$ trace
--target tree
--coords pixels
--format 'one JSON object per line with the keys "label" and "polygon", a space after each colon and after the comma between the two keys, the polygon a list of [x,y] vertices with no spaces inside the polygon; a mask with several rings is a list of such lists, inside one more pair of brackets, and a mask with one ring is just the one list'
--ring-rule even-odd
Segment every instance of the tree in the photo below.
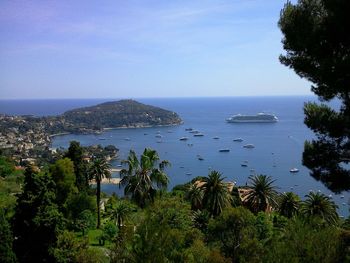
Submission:
{"label": "tree", "polygon": [[339,110],[332,109],[326,104],[306,103],[304,107],[305,118],[304,123],[315,132],[317,139],[305,142],[303,157],[303,164],[313,171],[311,175],[320,180],[331,190],[335,191],[350,190],[350,173],[349,166],[344,165],[350,163],[350,75],[349,71],[350,65],[350,37],[348,25],[350,21],[349,13],[350,7],[350,2],[346,0],[299,0],[295,5],[288,1],[281,12],[279,26],[284,36],[282,42],[287,54],[279,56],[281,63],[293,69],[299,76],[308,80],[313,83],[311,90],[318,96],[321,101],[327,102],[335,98],[340,102]]}
{"label": "tree", "polygon": [[88,248],[88,242],[87,238],[82,240],[77,239],[75,233],[64,230],[59,236],[58,234],[57,242],[56,246],[52,249],[52,254],[53,254],[55,258],[55,262],[62,263],[64,263],[77,262],[77,258],[78,254],[82,253],[86,253]]}
{"label": "tree", "polygon": [[140,158],[140,161],[137,157],[135,152],[131,150],[129,154],[128,159],[122,162],[128,165],[128,169],[122,169],[120,173],[122,177],[120,184],[124,186],[125,195],[131,195],[132,199],[142,208],[145,206],[148,201],[153,201],[158,188],[159,189],[166,189],[169,181],[168,177],[164,171],[165,168],[171,164],[167,160],[160,161],[158,153],[154,150],[146,148]]}
{"label": "tree", "polygon": [[86,210],[88,210],[95,214],[96,212],[96,201],[94,197],[89,195],[88,194],[87,192],[83,191],[70,196],[68,200],[67,201],[67,207],[66,205],[67,212],[69,219],[73,220],[73,221],[79,218],[81,213]]}
{"label": "tree", "polygon": [[211,171],[208,176],[203,179],[204,184],[200,187],[203,189],[203,206],[208,210],[211,215],[216,216],[220,214],[223,209],[230,206],[231,201],[232,197],[229,192],[227,184],[222,181],[226,178],[221,176],[223,175],[216,171]]}
{"label": "tree", "polygon": [[55,246],[58,232],[63,229],[64,220],[62,215],[59,211],[57,205],[53,202],[56,200],[55,193],[56,192],[55,185],[49,173],[40,172],[32,167],[28,167],[25,172],[25,179],[22,193],[18,197],[15,213],[12,224],[14,235],[16,238],[14,242],[14,250],[20,262],[49,262],[53,261],[53,257],[50,253],[49,249]]}
{"label": "tree", "polygon": [[99,241],[100,245],[104,246],[105,245],[105,241],[111,241],[116,237],[118,229],[117,229],[116,225],[112,222],[107,222],[103,227],[102,232],[99,238]]}
{"label": "tree", "polygon": [[57,161],[50,167],[50,172],[54,181],[56,185],[56,198],[57,204],[62,205],[60,206],[65,205],[66,202],[69,196],[77,192],[77,189],[75,185],[75,181],[74,166],[73,162],[69,159],[68,158],[64,158]]}
{"label": "tree", "polygon": [[75,141],[71,141],[67,152],[65,156],[66,157],[72,160],[74,164],[74,171],[76,178],[75,184],[79,190],[79,191],[83,191],[88,190],[89,186],[88,181],[88,177],[87,166],[83,159],[83,148],[81,147],[79,142]]}
{"label": "tree", "polygon": [[233,207],[225,209],[219,216],[210,220],[208,227],[208,232],[207,237],[209,244],[219,244],[222,253],[227,257],[231,258],[232,262],[259,262],[259,255],[260,247],[257,239],[257,235],[254,224],[256,220],[254,215],[247,209],[243,207],[231,208]]}
{"label": "tree", "polygon": [[190,206],[180,198],[175,196],[175,197],[156,199],[154,203],[146,208],[144,217],[141,220],[134,233],[130,248],[130,255],[133,259],[128,261],[129,262],[182,262],[186,262],[184,259],[184,250],[192,244],[194,238],[198,238],[200,234],[199,230],[194,230],[191,226],[190,214],[191,214]]}
{"label": "tree", "polygon": [[250,189],[248,195],[247,193],[246,201],[251,210],[256,213],[260,211],[267,211],[271,210],[272,206],[276,206],[276,198],[277,196],[276,187],[272,185],[275,181],[270,176],[262,175],[255,175],[249,177],[250,181]]}
{"label": "tree", "polygon": [[203,197],[203,193],[202,188],[197,185],[199,184],[193,183],[188,186],[186,193],[186,198],[190,201],[192,210],[197,210],[202,208]]}
{"label": "tree", "polygon": [[278,210],[280,214],[289,218],[290,218],[298,213],[299,208],[300,204],[300,200],[299,197],[292,192],[286,192],[288,193],[283,193],[280,197],[278,206]]}
{"label": "tree", "polygon": [[320,219],[324,222],[331,225],[336,225],[336,224],[338,220],[337,207],[333,201],[327,196],[321,193],[316,192],[311,192],[305,197],[307,197],[305,201],[302,203],[300,211],[305,217],[313,219]]}
{"label": "tree", "polygon": [[15,167],[12,161],[8,158],[4,156],[0,156],[0,177],[2,177],[4,178],[11,174],[15,171]]}
{"label": "tree", "polygon": [[0,246],[0,256],[1,262],[6,263],[15,263],[16,261],[16,257],[14,253],[12,248],[13,242],[13,236],[11,231],[10,226],[5,216],[4,212],[0,210],[0,235],[1,239]]}
{"label": "tree", "polygon": [[81,212],[79,216],[75,221],[75,225],[77,229],[81,230],[83,236],[85,235],[85,231],[92,227],[93,227],[94,223],[95,225],[96,219],[95,217],[90,210],[85,210]]}
{"label": "tree", "polygon": [[90,168],[90,170],[91,178],[95,180],[96,184],[96,191],[97,211],[97,228],[101,227],[100,226],[100,205],[101,195],[101,182],[103,178],[111,178],[110,165],[105,159],[102,159],[96,158],[93,162]]}
{"label": "tree", "polygon": [[265,244],[264,251],[261,258],[261,262],[277,263],[284,262],[306,262],[341,263],[348,262],[349,251],[346,245],[342,244],[341,230],[336,227],[329,226],[315,229],[314,225],[310,224],[301,218],[296,217],[290,220],[289,220],[282,234],[278,237],[273,238],[269,243]]}
{"label": "tree", "polygon": [[132,211],[131,207],[124,201],[119,201],[116,205],[116,206],[112,211],[112,215],[111,213],[112,218],[114,218],[118,227],[118,229],[121,229],[122,226],[124,221],[128,218],[129,215]]}

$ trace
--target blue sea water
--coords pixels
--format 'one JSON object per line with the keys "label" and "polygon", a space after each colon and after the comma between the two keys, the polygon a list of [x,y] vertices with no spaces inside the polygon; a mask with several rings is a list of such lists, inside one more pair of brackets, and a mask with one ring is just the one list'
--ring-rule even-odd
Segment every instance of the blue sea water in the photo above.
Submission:
{"label": "blue sea water", "polygon": [[[77,140],[83,145],[90,145],[99,144],[104,145],[114,144],[120,151],[119,159],[112,162],[113,166],[119,165],[121,159],[125,159],[130,149],[135,150],[139,155],[147,146],[157,150],[161,158],[171,161],[172,166],[166,170],[170,178],[170,188],[178,184],[184,183],[199,175],[205,176],[212,170],[218,170],[230,181],[235,181],[239,185],[245,185],[248,181],[248,177],[253,173],[270,175],[275,179],[275,183],[281,192],[292,191],[298,194],[303,198],[310,190],[317,191],[330,195],[338,205],[340,215],[348,216],[350,193],[346,192],[335,194],[330,191],[320,182],[311,177],[307,168],[303,166],[301,161],[304,141],[313,138],[313,133],[303,124],[303,104],[307,101],[316,101],[316,97],[292,96],[290,97],[240,97],[218,98],[199,98],[137,99],[141,102],[171,110],[177,112],[184,121],[183,125],[168,127],[159,127],[135,129],[116,129],[107,131],[99,135],[68,135],[55,137],[53,141],[53,147],[68,147],[70,141]],[[92,99],[88,100],[54,100],[0,101],[0,112],[11,114],[56,115],[73,108],[91,105],[109,100],[107,99]],[[248,114],[255,114],[262,111],[269,112],[276,114],[280,120],[276,123],[254,123],[240,124],[226,123],[225,119],[231,115],[239,113]],[[113,185],[104,186],[104,191],[121,193],[121,189]],[[204,137],[194,137],[185,128],[192,128],[203,133]],[[248,149],[241,147],[247,143],[256,145],[254,149]],[[292,175],[289,170],[295,167],[301,171]],[[223,148],[227,148],[231,151],[227,153],[218,152]],[[189,137],[189,141],[178,141],[183,136]],[[242,138],[244,142],[234,142],[233,138]],[[240,166],[247,160],[248,167]],[[162,135],[161,139],[155,137],[158,133]],[[198,160],[198,154],[205,160]],[[212,139],[216,136],[220,139]]]}

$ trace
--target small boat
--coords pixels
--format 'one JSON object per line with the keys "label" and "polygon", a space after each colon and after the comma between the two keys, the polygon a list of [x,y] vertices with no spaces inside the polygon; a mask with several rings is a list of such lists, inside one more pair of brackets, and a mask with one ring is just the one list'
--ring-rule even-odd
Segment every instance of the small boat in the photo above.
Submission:
{"label": "small boat", "polygon": [[120,164],[116,166],[119,167],[119,168],[123,166]]}
{"label": "small boat", "polygon": [[193,135],[195,136],[193,137],[201,137],[205,135],[201,133],[197,133]]}
{"label": "small boat", "polygon": [[230,149],[219,149],[219,152],[230,152]]}
{"label": "small boat", "polygon": [[246,163],[241,163],[242,168],[243,167],[247,167],[249,165]]}
{"label": "small boat", "polygon": [[200,161],[204,160],[204,158],[200,156],[199,155],[198,160],[200,160]]}
{"label": "small boat", "polygon": [[200,132],[196,130],[193,130],[189,132],[195,134],[200,133]]}
{"label": "small boat", "polygon": [[188,139],[188,137],[182,137],[178,140],[183,141],[189,140]]}
{"label": "small boat", "polygon": [[144,133],[144,135],[149,135],[146,133]]}
{"label": "small boat", "polygon": [[130,138],[126,137],[128,138],[124,138],[125,141],[130,141]]}
{"label": "small boat", "polygon": [[248,148],[251,149],[256,147],[252,144],[247,144],[242,147],[244,148]]}
{"label": "small boat", "polygon": [[192,131],[194,129],[192,128],[186,128],[185,131]]}
{"label": "small boat", "polygon": [[290,173],[298,173],[299,171],[300,170],[296,168],[292,168],[291,170],[290,168]]}
{"label": "small boat", "polygon": [[236,138],[232,140],[235,142],[242,142],[244,140],[241,138]]}
{"label": "small boat", "polygon": [[187,173],[185,174],[189,176],[193,174],[189,172],[187,172]]}
{"label": "small boat", "polygon": [[106,138],[102,137],[100,138],[98,139],[100,140],[106,140]]}
{"label": "small boat", "polygon": [[154,137],[158,138],[162,138],[163,136],[159,134],[158,134]]}
{"label": "small boat", "polygon": [[213,139],[217,139],[216,140],[220,138],[218,136],[214,136],[216,137],[213,137]]}
{"label": "small boat", "polygon": [[344,197],[344,195],[340,196],[341,199],[345,198]]}

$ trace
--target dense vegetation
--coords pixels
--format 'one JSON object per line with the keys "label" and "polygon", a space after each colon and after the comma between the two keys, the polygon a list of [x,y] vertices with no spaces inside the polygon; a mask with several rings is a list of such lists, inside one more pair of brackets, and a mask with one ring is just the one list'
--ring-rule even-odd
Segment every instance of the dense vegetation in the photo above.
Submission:
{"label": "dense vegetation", "polygon": [[[311,192],[302,200],[293,193],[277,193],[273,178],[263,175],[251,176],[248,186],[238,188],[227,182],[220,172],[212,171],[205,177],[198,177],[183,185],[179,185],[169,192],[165,190],[169,180],[165,170],[170,162],[160,159],[156,151],[146,148],[139,158],[132,150],[122,172],[125,197],[107,196],[101,192],[99,183],[103,177],[109,177],[108,165],[102,157],[97,157],[88,163],[84,162],[82,153],[83,149],[76,142],[72,142],[65,155],[46,167],[41,168],[29,166],[23,171],[16,171],[9,159],[1,158],[1,193],[5,192],[13,198],[2,199],[2,208],[0,216],[0,232],[1,236],[0,253],[1,262],[350,262],[350,219],[344,220],[339,218],[336,211],[336,206],[330,198],[320,193]],[[89,179],[95,179],[97,187],[85,183],[85,174]]]}
{"label": "dense vegetation", "polygon": [[[345,220],[337,216],[337,207],[330,197],[318,192],[312,192],[301,198],[291,192],[278,193],[274,179],[266,175],[250,176],[248,186],[240,187],[228,183],[220,172],[214,170],[204,177],[198,177],[183,185],[178,185],[169,193],[166,189],[170,179],[165,172],[169,162],[161,160],[156,151],[146,148],[139,158],[132,150],[121,173],[125,196],[106,196],[100,189],[102,179],[110,177],[109,166],[104,157],[103,150],[88,162],[84,160],[83,151],[79,143],[72,142],[68,150],[57,159],[41,167],[27,166],[25,170],[17,170],[11,159],[0,156],[0,262],[199,262],[306,262],[350,262],[350,217]],[[287,3],[281,14],[280,26],[285,37],[283,41],[287,54],[281,57],[281,62],[293,68],[300,76],[305,77],[314,83],[313,91],[323,100],[340,99],[342,106],[338,112],[325,105],[309,104],[305,106],[306,124],[316,132],[317,140],[305,144],[304,163],[314,170],[314,176],[326,182],[330,189],[348,189],[349,173],[345,166],[349,161],[349,35],[346,31],[348,16],[349,2],[345,0],[299,0],[297,4]],[[86,108],[77,112],[77,123],[84,124],[87,120],[84,115],[90,115],[93,109]],[[100,116],[91,115],[103,119],[97,125],[110,124]],[[95,179],[96,187],[89,184],[91,179]],[[107,103],[106,116],[111,105]]]}
{"label": "dense vegetation", "polygon": [[171,125],[181,123],[181,120],[177,114],[160,108],[140,103],[133,100],[122,100],[118,101],[108,102],[94,106],[76,109],[68,111],[63,114],[64,119],[70,123],[82,128],[89,128],[93,127],[100,128],[106,128],[110,127],[113,128],[117,127],[144,126]]}
{"label": "dense vegetation", "polygon": [[[312,175],[317,179],[322,181],[329,188],[334,191],[350,190],[350,172],[349,168],[350,156],[350,40],[349,28],[350,20],[349,14],[350,0],[299,0],[297,4],[287,3],[281,13],[279,24],[284,37],[282,42],[287,54],[280,56],[280,61],[285,65],[293,69],[299,76],[312,82],[312,90],[323,103],[306,103],[304,108],[306,125],[315,132],[317,139],[305,143],[302,163],[312,170]],[[339,110],[333,109],[325,103],[335,98],[341,103]]]}

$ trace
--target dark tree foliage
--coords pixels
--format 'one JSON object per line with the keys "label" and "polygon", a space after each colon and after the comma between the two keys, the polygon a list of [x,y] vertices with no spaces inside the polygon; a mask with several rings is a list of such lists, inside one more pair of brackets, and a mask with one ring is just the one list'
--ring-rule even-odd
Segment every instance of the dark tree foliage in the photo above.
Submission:
{"label": "dark tree foliage", "polygon": [[65,156],[66,157],[72,160],[74,164],[74,170],[76,178],[76,182],[75,183],[79,191],[84,191],[89,189],[88,179],[87,165],[83,160],[83,148],[81,147],[79,142],[75,141],[71,141],[70,144],[68,151]]}
{"label": "dark tree foliage", "polygon": [[19,195],[13,221],[13,230],[15,238],[14,247],[15,252],[20,262],[49,262],[53,260],[52,256],[49,252],[50,247],[55,245],[57,233],[63,226],[63,218],[55,203],[55,185],[50,175],[46,173],[40,173],[31,167],[28,167],[25,172],[25,178],[23,192]]}
{"label": "dark tree foliage", "polygon": [[242,207],[238,207],[236,208],[227,208],[216,218],[210,220],[208,227],[208,231],[207,238],[209,242],[215,244],[215,243],[219,244],[222,253],[227,257],[232,259],[232,262],[261,262],[258,255],[261,249],[258,242],[257,232],[254,225],[255,221],[255,216],[248,210]]}
{"label": "dark tree foliage", "polygon": [[15,171],[15,167],[13,163],[10,159],[10,158],[4,156],[0,156],[0,177],[5,177],[11,174]]}
{"label": "dark tree foliage", "polygon": [[75,181],[74,166],[72,161],[68,157],[63,159],[57,160],[54,164],[50,166],[50,172],[56,186],[56,201],[58,205],[63,206],[66,202],[69,196],[77,192],[77,189],[75,185]]}
{"label": "dark tree foliage", "polygon": [[3,211],[0,211],[0,239],[1,237],[0,244],[0,262],[7,263],[15,263],[16,261],[16,257],[12,249],[13,240],[13,236],[11,231],[10,226],[5,216]]}
{"label": "dark tree foliage", "polygon": [[287,3],[281,12],[279,26],[284,36],[282,42],[287,54],[279,56],[281,63],[293,69],[299,76],[313,82],[311,90],[318,96],[321,101],[327,102],[335,98],[342,102],[339,110],[332,109],[324,103],[320,105],[315,103],[306,103],[304,107],[305,119],[305,124],[316,133],[317,140],[306,142],[303,155],[303,163],[312,170],[312,176],[321,181],[330,189],[334,191],[350,190],[350,172],[347,165],[350,160],[350,37],[349,29],[350,21],[349,11],[350,7],[350,0],[300,0],[295,4]]}

